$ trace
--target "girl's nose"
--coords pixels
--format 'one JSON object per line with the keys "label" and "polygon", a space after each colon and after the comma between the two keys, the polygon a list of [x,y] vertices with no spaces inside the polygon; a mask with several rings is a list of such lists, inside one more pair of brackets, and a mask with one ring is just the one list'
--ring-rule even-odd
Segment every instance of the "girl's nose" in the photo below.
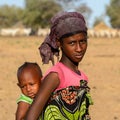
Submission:
{"label": "girl's nose", "polygon": [[80,52],[82,49],[81,45],[79,44],[81,43],[77,43],[76,46],[76,51]]}

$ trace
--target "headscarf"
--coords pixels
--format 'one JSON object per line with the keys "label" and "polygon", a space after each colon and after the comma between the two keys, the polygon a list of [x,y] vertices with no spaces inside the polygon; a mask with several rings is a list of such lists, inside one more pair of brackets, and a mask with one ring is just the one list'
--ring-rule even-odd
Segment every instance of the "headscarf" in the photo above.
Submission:
{"label": "headscarf", "polygon": [[55,42],[50,40],[49,37],[50,39],[49,35],[47,35],[43,43],[40,45],[39,50],[40,55],[42,59],[42,63],[44,64],[48,64],[51,59],[51,61],[54,66],[54,54],[57,58],[58,60],[59,56],[59,49],[56,47]]}
{"label": "headscarf", "polygon": [[[51,21],[51,26],[49,35],[46,37],[43,43],[49,44],[49,47],[51,47],[51,49],[55,49],[55,50],[59,51],[57,46],[56,44],[56,40],[58,40],[63,36],[67,34],[78,32],[86,32],[87,34],[87,29],[85,20],[82,14],[81,14],[77,12],[61,12],[57,14],[53,17],[52,16],[50,23]],[[46,55],[44,56],[47,56],[47,53],[45,53]],[[42,46],[41,48],[43,48]]]}
{"label": "headscarf", "polygon": [[49,35],[51,40],[54,40],[59,39],[64,35],[71,33],[78,32],[76,31],[82,32],[86,32],[87,34],[87,29],[85,20],[83,16],[81,16],[83,15],[77,12],[60,12],[51,19],[51,28],[50,33]]}

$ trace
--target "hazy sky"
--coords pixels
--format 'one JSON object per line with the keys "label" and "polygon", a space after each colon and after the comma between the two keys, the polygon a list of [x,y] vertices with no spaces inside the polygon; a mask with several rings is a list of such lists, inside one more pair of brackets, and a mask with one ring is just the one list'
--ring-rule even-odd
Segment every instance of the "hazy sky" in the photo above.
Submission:
{"label": "hazy sky", "polygon": [[[93,12],[91,18],[91,22],[89,23],[93,24],[95,17],[98,17],[102,15],[106,15],[105,14],[106,9],[105,11],[106,7],[105,9],[106,5],[109,5],[110,1],[111,0],[84,0],[87,5],[91,8]],[[105,19],[106,24],[109,25],[109,20],[107,16]]]}
{"label": "hazy sky", "polygon": [[[87,6],[89,6],[92,10],[92,14],[89,21],[90,26],[92,26],[94,22],[95,18],[105,14],[105,6],[109,4],[110,2],[110,0],[82,0],[83,2],[87,4]],[[0,5],[8,4],[9,5],[16,5],[22,7],[24,6],[24,0],[0,0]],[[105,18],[105,21],[108,26],[109,24],[109,20],[106,16]]]}

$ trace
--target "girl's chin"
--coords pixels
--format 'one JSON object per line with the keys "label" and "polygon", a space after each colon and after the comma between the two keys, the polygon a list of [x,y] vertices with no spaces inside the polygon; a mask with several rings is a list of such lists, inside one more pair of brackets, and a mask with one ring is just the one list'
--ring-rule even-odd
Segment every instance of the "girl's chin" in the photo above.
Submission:
{"label": "girl's chin", "polygon": [[82,57],[78,59],[75,59],[74,62],[77,63],[81,62],[81,61],[83,57]]}

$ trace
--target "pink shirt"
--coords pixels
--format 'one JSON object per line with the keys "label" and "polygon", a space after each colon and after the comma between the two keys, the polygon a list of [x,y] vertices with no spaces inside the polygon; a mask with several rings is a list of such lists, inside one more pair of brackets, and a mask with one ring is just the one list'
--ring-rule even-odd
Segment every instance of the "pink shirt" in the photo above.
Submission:
{"label": "pink shirt", "polygon": [[55,72],[58,73],[58,76],[60,80],[60,83],[56,90],[57,90],[68,87],[69,86],[79,86],[80,84],[80,80],[84,80],[88,81],[88,79],[86,75],[81,71],[80,70],[80,75],[76,73],[70,69],[60,62],[58,62],[58,63],[48,70],[46,74],[43,78],[48,74],[51,72]]}

